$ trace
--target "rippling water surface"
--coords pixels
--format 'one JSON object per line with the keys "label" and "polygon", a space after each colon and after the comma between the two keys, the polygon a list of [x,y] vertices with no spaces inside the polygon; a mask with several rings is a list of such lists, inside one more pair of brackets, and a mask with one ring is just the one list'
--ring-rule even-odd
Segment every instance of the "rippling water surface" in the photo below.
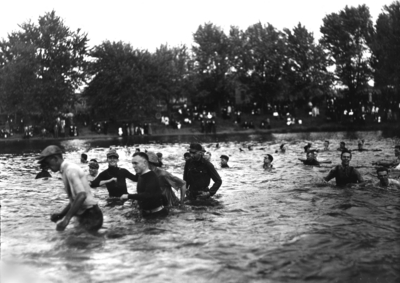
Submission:
{"label": "rippling water surface", "polygon": [[[52,173],[53,178],[34,180],[39,169],[34,160],[35,152],[52,143],[40,142],[20,145],[8,144],[0,155],[1,217],[1,254],[3,262],[2,274],[4,282],[96,282],[400,282],[400,241],[399,206],[400,190],[381,190],[373,185],[377,182],[371,162],[377,159],[393,159],[394,153],[393,146],[400,141],[395,137],[386,137],[378,132],[361,133],[318,133],[208,138],[201,140],[212,156],[212,161],[224,181],[213,202],[174,208],[166,219],[155,221],[141,220],[135,206],[127,202],[122,206],[106,207],[107,190],[103,188],[93,190],[104,213],[104,225],[96,237],[76,229],[73,220],[64,232],[56,232],[54,223],[49,220],[50,214],[61,210],[68,202],[58,173]],[[65,159],[78,162],[81,152],[88,151],[88,157],[103,160],[110,145],[115,145],[120,155],[119,166],[134,172],[126,148],[159,151],[163,153],[166,170],[182,178],[184,162],[182,157],[193,137],[158,140],[129,141],[123,140],[92,141],[74,140],[58,142],[66,149]],[[339,189],[332,184],[321,184],[320,178],[326,175],[332,166],[339,163],[338,141],[344,140],[349,148],[357,148],[357,137],[366,139],[365,148],[381,148],[381,152],[354,152],[351,165],[356,166],[367,181],[364,187]],[[304,144],[311,141],[314,148],[322,148],[324,139],[330,139],[332,151],[319,153],[319,158],[333,161],[318,168],[301,165],[297,158],[304,157]],[[269,171],[262,170],[263,155],[273,153],[275,170]],[[230,169],[220,169],[219,158],[222,153],[230,156]],[[288,151],[284,154],[274,154],[282,142],[288,143]],[[135,192],[136,184],[128,180],[129,192]],[[251,151],[245,149],[250,144],[255,148]],[[101,163],[100,170],[106,169],[106,163]],[[400,172],[391,172],[396,179]],[[217,140],[221,148],[215,147]]]}

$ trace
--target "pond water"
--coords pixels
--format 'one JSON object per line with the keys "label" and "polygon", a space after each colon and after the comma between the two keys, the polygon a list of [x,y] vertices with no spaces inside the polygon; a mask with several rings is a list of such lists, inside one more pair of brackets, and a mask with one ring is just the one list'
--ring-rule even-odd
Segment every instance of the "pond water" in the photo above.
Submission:
{"label": "pond water", "polygon": [[[21,143],[3,143],[0,156],[2,282],[400,282],[400,251],[399,190],[383,190],[374,185],[377,181],[371,161],[394,158],[394,145],[400,143],[396,135],[377,132],[353,132],[349,133],[309,133],[214,137],[181,137],[134,140],[111,139],[102,141],[98,140],[33,141]],[[166,219],[147,221],[140,218],[134,205],[128,202],[121,206],[106,206],[107,191],[104,187],[93,190],[104,214],[104,225],[97,236],[78,230],[73,220],[64,232],[56,232],[54,223],[49,220],[50,214],[61,210],[68,203],[58,173],[52,173],[53,178],[34,180],[39,169],[34,159],[39,150],[50,144],[59,144],[66,150],[65,159],[78,162],[81,152],[87,151],[89,158],[104,160],[109,146],[114,145],[120,155],[119,166],[134,172],[126,148],[137,148],[163,152],[166,169],[177,176],[182,177],[184,164],[183,157],[189,143],[198,140],[213,154],[211,160],[222,177],[223,183],[214,200],[209,203],[174,208]],[[332,166],[340,163],[340,152],[336,151],[339,141],[345,141],[348,148],[356,148],[358,137],[366,140],[365,148],[380,148],[380,152],[354,152],[351,164],[359,170],[367,181],[362,187],[336,188],[333,181],[324,185],[319,179],[327,174]],[[304,158],[304,146],[311,141],[314,148],[322,148],[325,138],[331,141],[331,151],[320,152],[319,158],[334,162],[318,167],[303,166],[296,158]],[[269,171],[262,170],[263,156],[268,153],[273,154],[275,170]],[[220,154],[230,155],[229,169],[221,169],[219,165]],[[286,154],[274,154],[282,142],[289,144]],[[128,190],[135,193],[136,183],[128,181]],[[398,178],[400,172],[391,172],[391,177]],[[251,152],[247,148],[250,143],[255,148]],[[100,171],[107,167],[106,163],[101,163]]]}

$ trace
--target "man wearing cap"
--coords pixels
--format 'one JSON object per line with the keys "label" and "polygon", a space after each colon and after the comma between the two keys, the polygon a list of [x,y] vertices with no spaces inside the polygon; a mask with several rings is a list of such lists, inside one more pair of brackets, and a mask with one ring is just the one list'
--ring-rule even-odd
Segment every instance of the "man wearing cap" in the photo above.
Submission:
{"label": "man wearing cap", "polygon": [[96,231],[101,228],[103,221],[103,215],[97,204],[97,200],[92,195],[87,179],[86,175],[82,169],[76,164],[67,161],[63,159],[62,152],[59,147],[52,145],[47,147],[43,150],[38,158],[38,162],[44,166],[47,166],[54,172],[60,171],[64,185],[64,188],[70,201],[68,205],[59,213],[51,214],[51,221],[55,222],[62,220],[57,225],[56,229],[60,231],[64,230],[69,223],[72,217],[75,216],[83,227],[89,231]]}
{"label": "man wearing cap", "polygon": [[[222,183],[222,181],[219,175],[212,164],[208,161],[203,158],[203,147],[197,143],[192,143],[189,150],[191,157],[185,164],[183,178],[186,182],[188,189],[187,195],[189,199],[195,199],[198,197],[209,197],[215,195]],[[210,189],[209,187],[211,178],[215,182]]]}
{"label": "man wearing cap", "polygon": [[[157,155],[153,152],[150,151],[146,153],[148,157],[149,169],[155,173],[159,179],[160,187],[168,202],[168,206],[178,206],[179,204],[183,204],[186,192],[186,182],[183,180],[173,175],[167,171],[158,167],[158,160]],[[180,201],[176,196],[172,190],[172,188],[180,192]]]}
{"label": "man wearing cap", "polygon": [[227,162],[229,161],[229,157],[226,155],[222,155],[220,156],[221,168],[229,168],[229,166]]}
{"label": "man wearing cap", "polygon": [[141,211],[144,218],[152,218],[163,217],[168,215],[168,209],[164,206],[166,203],[165,197],[162,193],[160,186],[159,180],[157,176],[154,172],[149,169],[149,159],[147,154],[143,152],[136,152],[133,156],[132,160],[132,164],[136,172],[138,177],[137,190],[137,194],[125,194],[121,196],[121,200],[132,199],[138,201],[139,207]]}
{"label": "man wearing cap", "polygon": [[109,193],[109,197],[120,197],[124,194],[128,194],[126,182],[126,178],[130,179],[131,181],[138,182],[138,176],[133,174],[126,169],[117,167],[119,156],[115,149],[111,149],[107,154],[107,161],[109,165],[108,169],[105,170],[99,174],[97,178],[92,181],[90,185],[93,188],[101,186],[105,184]]}

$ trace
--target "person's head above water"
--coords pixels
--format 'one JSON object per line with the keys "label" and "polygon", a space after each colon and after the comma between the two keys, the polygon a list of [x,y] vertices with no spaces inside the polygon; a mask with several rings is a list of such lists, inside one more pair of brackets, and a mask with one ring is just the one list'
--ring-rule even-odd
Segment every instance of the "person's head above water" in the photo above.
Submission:
{"label": "person's head above water", "polygon": [[350,164],[349,163],[352,157],[352,155],[351,151],[347,150],[343,150],[341,154],[342,165],[346,166]]}
{"label": "person's head above water", "polygon": [[[149,159],[147,154],[142,152],[135,152],[132,158],[132,164],[136,173],[140,175],[150,170],[149,167]],[[157,157],[156,158],[158,161]]]}
{"label": "person's head above water", "polygon": [[205,160],[210,161],[211,157],[211,153],[209,152],[205,152],[203,156]]}
{"label": "person's head above water", "polygon": [[190,143],[189,152],[190,154],[192,159],[196,161],[200,160],[203,154],[204,150],[200,143],[193,143],[191,145]]}
{"label": "person's head above water", "polygon": [[80,160],[82,164],[83,163],[87,163],[88,161],[87,162],[88,157],[86,153],[82,153],[81,156]]}
{"label": "person's head above water", "polygon": [[37,158],[39,164],[43,166],[47,166],[48,168],[54,172],[56,172],[60,170],[63,159],[62,155],[63,153],[61,149],[57,146],[53,145],[49,145],[51,146],[46,147]]}
{"label": "person's head above water", "polygon": [[91,160],[90,161],[88,165],[89,169],[89,174],[94,177],[95,175],[96,177],[99,169],[99,165],[95,159],[93,159]]}
{"label": "person's head above water", "polygon": [[112,149],[108,151],[107,156],[107,161],[109,165],[109,166],[114,167],[116,167],[118,163],[119,156],[115,149]]}
{"label": "person's head above water", "polygon": [[389,170],[385,167],[380,167],[376,169],[377,174],[377,178],[379,179],[381,185],[388,186],[389,182]]}

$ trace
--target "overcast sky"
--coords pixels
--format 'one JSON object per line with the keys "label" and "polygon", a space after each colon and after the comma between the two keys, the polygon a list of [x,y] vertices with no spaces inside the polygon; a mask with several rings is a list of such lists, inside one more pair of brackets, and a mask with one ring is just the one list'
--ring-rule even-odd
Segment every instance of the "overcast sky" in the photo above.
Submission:
{"label": "overcast sky", "polygon": [[38,17],[53,10],[62,18],[67,26],[74,30],[80,28],[87,33],[90,40],[89,45],[94,46],[105,40],[129,42],[135,48],[147,49],[153,51],[162,44],[173,46],[184,44],[191,46],[193,42],[193,34],[200,25],[209,22],[222,27],[227,34],[231,25],[237,26],[243,30],[258,22],[265,24],[269,23],[280,30],[287,28],[291,29],[299,23],[303,24],[318,40],[321,35],[319,31],[323,19],[327,14],[336,13],[343,9],[346,5],[355,7],[359,5],[365,4],[369,7],[374,24],[384,5],[390,5],[394,0],[250,0],[239,1],[213,0],[199,0],[195,1],[185,0],[148,0],[144,1],[132,0],[97,1],[89,0],[1,0],[0,31],[0,38],[6,38],[8,33],[18,30],[18,24],[31,20],[37,23]]}

